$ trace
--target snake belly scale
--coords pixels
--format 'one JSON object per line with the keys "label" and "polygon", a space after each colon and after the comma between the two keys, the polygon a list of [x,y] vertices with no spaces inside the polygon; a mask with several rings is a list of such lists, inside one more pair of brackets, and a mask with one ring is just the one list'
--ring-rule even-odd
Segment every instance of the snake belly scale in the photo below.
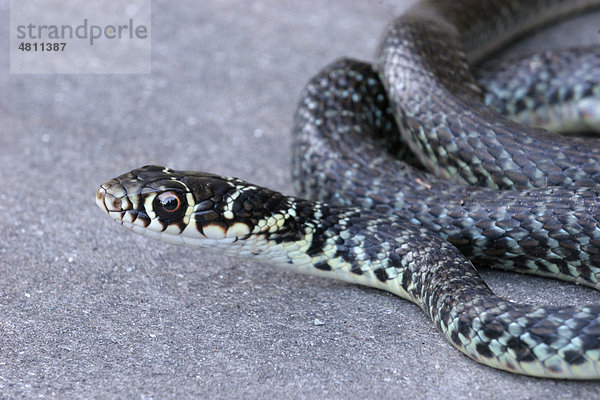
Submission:
{"label": "snake belly scale", "polygon": [[[501,299],[488,288],[467,256],[480,263],[497,263],[498,267],[579,282],[599,289],[600,225],[598,218],[600,191],[597,184],[600,146],[593,146],[593,139],[560,139],[538,128],[525,128],[488,109],[467,67],[467,60],[477,60],[488,46],[487,36],[499,36],[480,27],[507,5],[518,23],[506,29],[518,34],[539,9],[548,6],[550,18],[562,12],[586,8],[590,2],[533,1],[517,3],[485,0],[481,2],[423,2],[391,24],[381,44],[375,73],[369,65],[344,59],[326,68],[307,85],[295,121],[294,176],[299,193],[310,200],[285,195],[235,178],[155,166],[141,167],[102,184],[96,194],[96,203],[114,220],[137,233],[175,244],[197,247],[237,257],[247,257],[295,271],[337,279],[385,290],[417,304],[456,348],[478,362],[507,371],[541,377],[600,380],[600,306],[544,307],[514,303]],[[420,164],[439,177],[381,153],[379,144],[405,140]],[[539,152],[525,156],[516,144],[528,144],[544,151],[562,151],[553,166],[545,162]],[[457,185],[439,178],[451,178],[456,182],[491,186],[482,188]],[[476,156],[484,153],[500,156],[488,163]],[[428,46],[446,42],[445,54]],[[458,9],[474,5],[470,12],[459,17]],[[475,131],[483,138],[480,146],[473,141]],[[549,183],[574,186],[545,188]],[[448,79],[448,68],[453,68],[453,79]],[[399,126],[402,138],[395,140]],[[421,60],[412,66],[405,61]]]}

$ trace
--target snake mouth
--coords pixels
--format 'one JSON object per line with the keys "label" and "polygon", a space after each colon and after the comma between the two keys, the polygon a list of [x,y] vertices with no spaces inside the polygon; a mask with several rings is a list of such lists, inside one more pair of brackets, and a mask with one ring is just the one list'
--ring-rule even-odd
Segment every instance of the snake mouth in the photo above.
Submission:
{"label": "snake mouth", "polygon": [[127,196],[127,193],[124,187],[115,180],[111,180],[101,185],[96,192],[96,203],[99,208],[103,210],[112,218],[118,222],[123,223],[125,218],[133,209],[132,205]]}

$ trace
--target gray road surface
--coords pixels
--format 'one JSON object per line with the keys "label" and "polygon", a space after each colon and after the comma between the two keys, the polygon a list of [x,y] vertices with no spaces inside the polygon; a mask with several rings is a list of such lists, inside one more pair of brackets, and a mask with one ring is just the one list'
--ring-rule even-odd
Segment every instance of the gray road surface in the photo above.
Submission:
{"label": "gray road surface", "polygon": [[[136,399],[193,398],[432,398],[591,399],[600,397],[600,384],[591,382],[559,382],[516,376],[476,364],[455,350],[416,306],[381,291],[288,273],[245,260],[236,260],[146,240],[115,225],[94,204],[94,190],[102,181],[141,165],[155,163],[178,169],[205,170],[239,177],[289,193],[290,127],[299,92],[311,76],[334,59],[346,55],[370,60],[384,24],[406,7],[408,2],[349,0],[343,2],[278,0],[182,2],[154,1],[152,75],[21,76],[8,74],[8,0],[0,0],[2,49],[0,81],[0,390],[0,398],[113,398]],[[513,300],[555,305],[599,303],[598,293],[572,285],[506,273],[484,271],[484,276],[496,292]],[[526,48],[600,42],[600,16],[595,14],[538,35]]]}

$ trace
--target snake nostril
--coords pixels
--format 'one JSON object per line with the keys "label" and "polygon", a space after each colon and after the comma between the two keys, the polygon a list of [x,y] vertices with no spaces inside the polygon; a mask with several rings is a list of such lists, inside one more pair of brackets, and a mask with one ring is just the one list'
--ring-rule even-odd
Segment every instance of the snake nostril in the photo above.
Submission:
{"label": "snake nostril", "polygon": [[121,209],[122,207],[122,199],[118,198],[114,198],[112,202],[113,203],[113,207],[117,209]]}
{"label": "snake nostril", "polygon": [[97,190],[96,195],[96,205],[105,211],[109,211],[108,210],[105,200],[106,193],[105,188],[101,187]]}

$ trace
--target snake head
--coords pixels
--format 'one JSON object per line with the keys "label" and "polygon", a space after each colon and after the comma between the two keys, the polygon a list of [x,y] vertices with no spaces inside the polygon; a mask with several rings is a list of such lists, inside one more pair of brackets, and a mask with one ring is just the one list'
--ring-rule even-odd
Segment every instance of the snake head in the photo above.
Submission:
{"label": "snake head", "polygon": [[199,247],[214,248],[215,242],[232,243],[241,238],[247,238],[253,233],[260,233],[270,229],[279,221],[273,218],[273,208],[280,206],[286,207],[286,196],[255,186],[241,180],[202,172],[178,171],[159,166],[144,166],[110,180],[100,186],[96,194],[96,202],[111,218],[135,232],[171,243]]}
{"label": "snake head", "polygon": [[204,239],[223,239],[234,234],[248,234],[250,230],[237,226],[231,229],[234,224],[225,224],[228,214],[223,202],[235,186],[234,179],[206,173],[198,172],[175,171],[161,166],[144,166],[110,180],[100,186],[96,194],[96,204],[114,220],[136,232],[172,243],[186,245]]}

